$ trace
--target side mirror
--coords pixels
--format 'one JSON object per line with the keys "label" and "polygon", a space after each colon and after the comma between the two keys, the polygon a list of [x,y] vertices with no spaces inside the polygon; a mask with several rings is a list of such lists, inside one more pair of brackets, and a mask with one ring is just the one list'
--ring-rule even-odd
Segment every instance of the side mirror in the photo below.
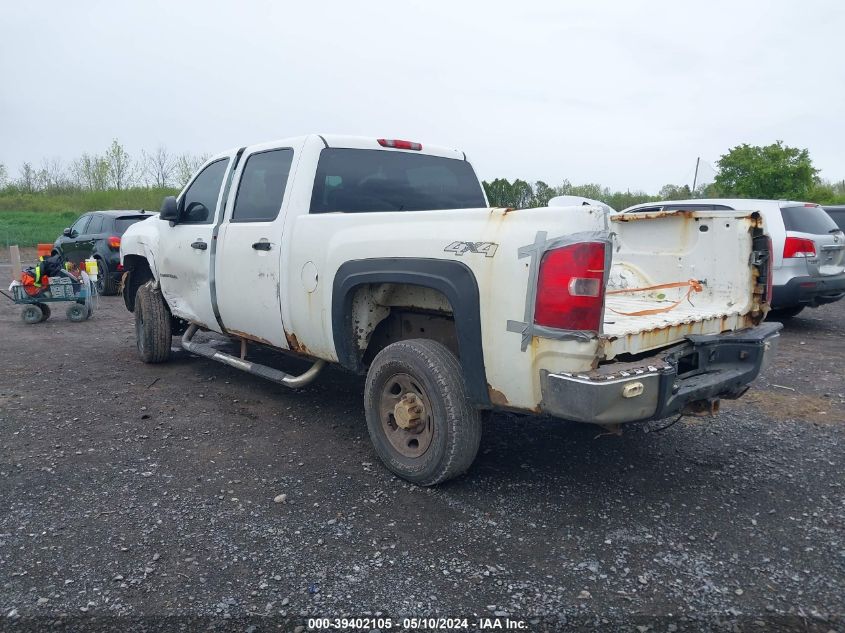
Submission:
{"label": "side mirror", "polygon": [[66,237],[71,237],[71,228],[67,227],[68,228],[64,228],[62,232],[62,235]]}
{"label": "side mirror", "polygon": [[159,217],[163,220],[174,222],[178,221],[179,211],[177,200],[175,196],[168,196],[164,198],[160,211]]}

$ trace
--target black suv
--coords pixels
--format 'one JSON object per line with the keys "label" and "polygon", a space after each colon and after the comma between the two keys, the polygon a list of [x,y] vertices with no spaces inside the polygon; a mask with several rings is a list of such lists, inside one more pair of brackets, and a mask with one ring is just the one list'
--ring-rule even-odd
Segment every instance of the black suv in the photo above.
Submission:
{"label": "black suv", "polygon": [[83,215],[69,228],[65,228],[62,235],[55,241],[53,253],[62,255],[66,261],[76,265],[92,256],[98,261],[98,274],[97,283],[99,294],[112,295],[117,293],[121,276],[123,272],[119,253],[121,237],[128,227],[137,222],[156,215],[142,210],[108,210],[90,212]]}

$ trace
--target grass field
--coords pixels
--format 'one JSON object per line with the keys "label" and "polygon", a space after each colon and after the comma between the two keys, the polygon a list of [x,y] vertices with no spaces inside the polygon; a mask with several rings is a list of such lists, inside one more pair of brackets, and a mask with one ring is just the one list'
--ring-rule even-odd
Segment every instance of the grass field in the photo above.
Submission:
{"label": "grass field", "polygon": [[52,243],[61,233],[64,228],[70,226],[80,214],[74,211],[8,211],[0,210],[0,244],[6,247],[13,244],[24,246],[32,246],[38,243]]}
{"label": "grass field", "polygon": [[122,209],[136,209],[159,210],[163,197],[179,193],[170,189],[133,188],[119,191],[77,191],[54,193],[41,192],[37,193],[0,192],[0,246],[6,247],[12,244],[23,246],[32,246],[38,243],[53,243],[64,228],[70,226],[82,213],[93,210]]}

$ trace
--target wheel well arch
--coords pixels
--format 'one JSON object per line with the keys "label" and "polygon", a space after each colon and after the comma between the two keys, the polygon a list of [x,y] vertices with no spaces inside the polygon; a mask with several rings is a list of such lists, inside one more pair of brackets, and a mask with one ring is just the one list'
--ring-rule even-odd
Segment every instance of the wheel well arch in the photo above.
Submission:
{"label": "wheel well arch", "polygon": [[130,312],[134,312],[136,294],[139,287],[151,279],[155,278],[150,266],[146,258],[140,255],[124,255],[123,260],[125,272],[125,282],[122,292],[125,305]]}
{"label": "wheel well arch", "polygon": [[[359,373],[364,371],[368,360],[372,355],[367,356],[367,344],[362,348],[359,344],[359,325],[355,321],[355,301],[362,288],[389,285],[427,289],[429,303],[443,296],[446,305],[431,309],[399,308],[399,312],[452,321],[456,348],[460,359],[469,397],[475,404],[483,406],[490,404],[482,349],[479,289],[474,275],[466,264],[445,260],[422,258],[381,258],[349,261],[340,266],[334,278],[331,311],[333,340],[339,363],[346,368]],[[376,315],[367,336],[375,332],[391,311],[388,307],[382,316]],[[442,336],[448,336],[447,329],[442,329]]]}

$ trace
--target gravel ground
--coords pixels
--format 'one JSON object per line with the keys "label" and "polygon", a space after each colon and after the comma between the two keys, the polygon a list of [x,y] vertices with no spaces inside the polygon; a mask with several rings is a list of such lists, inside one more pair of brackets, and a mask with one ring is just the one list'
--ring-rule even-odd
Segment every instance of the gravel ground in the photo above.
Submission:
{"label": "gravel ground", "polygon": [[136,359],[132,319],[119,298],[103,298],[96,316],[81,324],[68,323],[59,309],[45,325],[25,326],[9,301],[0,304],[0,629],[19,630],[45,626],[96,627],[207,628],[217,624],[247,631],[302,626],[307,616],[461,616],[475,627],[481,617],[524,618],[527,628],[595,627],[604,630],[842,630],[845,595],[845,302],[805,312],[786,326],[776,363],[742,400],[724,404],[719,418],[684,420],[663,432],[633,426],[622,436],[599,436],[596,427],[494,414],[485,424],[480,455],[468,476],[434,489],[420,489],[395,478],[379,464],[365,432],[361,378],[330,369],[311,387],[294,393],[216,363],[180,353],[166,366],[145,366]]}

